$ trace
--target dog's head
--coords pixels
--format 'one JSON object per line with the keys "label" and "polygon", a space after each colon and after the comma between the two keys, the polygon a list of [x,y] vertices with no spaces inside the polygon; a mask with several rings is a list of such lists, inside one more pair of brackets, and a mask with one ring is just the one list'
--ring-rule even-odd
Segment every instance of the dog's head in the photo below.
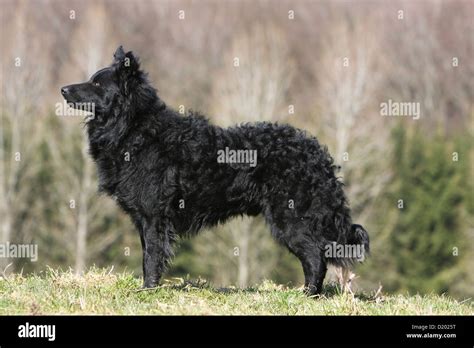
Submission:
{"label": "dog's head", "polygon": [[110,121],[110,117],[127,116],[123,114],[135,113],[142,110],[138,110],[135,108],[150,108],[150,105],[158,100],[155,89],[148,84],[145,73],[140,70],[139,60],[131,51],[126,53],[120,45],[114,54],[114,60],[111,66],[102,69],[93,74],[89,81],[82,83],[65,86],[61,88],[61,93],[69,105],[77,109],[87,109],[93,112],[99,121]]}

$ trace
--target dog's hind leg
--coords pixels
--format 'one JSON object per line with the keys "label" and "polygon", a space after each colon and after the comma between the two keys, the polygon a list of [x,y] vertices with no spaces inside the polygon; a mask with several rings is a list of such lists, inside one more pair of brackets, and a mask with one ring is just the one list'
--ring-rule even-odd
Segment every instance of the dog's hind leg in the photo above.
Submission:
{"label": "dog's hind leg", "polygon": [[305,278],[305,292],[309,295],[315,295],[322,293],[323,283],[327,270],[327,264],[322,245],[311,231],[310,227],[307,222],[302,221],[287,223],[289,219],[288,216],[275,214],[272,210],[266,209],[265,218],[270,227],[273,237],[281,244],[287,247],[289,251],[299,259],[302,265]]}
{"label": "dog's hind leg", "polygon": [[327,264],[324,255],[324,251],[312,237],[300,229],[295,228],[293,231],[279,236],[279,239],[289,250],[293,254],[299,259],[302,265],[305,278],[305,292],[309,295],[321,294],[323,287],[323,283],[327,270]]}
{"label": "dog's hind leg", "polygon": [[308,271],[305,275],[306,292],[311,295],[321,294],[323,287],[323,282],[325,278],[327,270],[327,266],[325,260],[321,256],[317,255],[314,260],[307,261],[309,264]]}
{"label": "dog's hind leg", "polygon": [[327,265],[322,253],[323,253],[316,244],[308,243],[297,247],[293,247],[294,251],[293,252],[298,258],[302,264],[305,280],[305,292],[309,295],[321,294],[323,287],[323,283],[327,270]]}
{"label": "dog's hind leg", "polygon": [[140,218],[138,217],[133,216],[132,219],[139,233],[142,249],[142,265],[143,279],[146,279],[145,256],[145,246],[146,248],[145,240],[144,236],[143,225]]}

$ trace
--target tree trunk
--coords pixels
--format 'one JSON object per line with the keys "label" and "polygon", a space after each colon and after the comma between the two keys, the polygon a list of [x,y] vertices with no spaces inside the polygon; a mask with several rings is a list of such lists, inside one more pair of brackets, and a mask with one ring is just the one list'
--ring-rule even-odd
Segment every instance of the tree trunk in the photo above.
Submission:
{"label": "tree trunk", "polygon": [[79,209],[77,230],[76,249],[76,257],[75,266],[76,274],[80,274],[84,271],[85,267],[87,252],[87,240],[88,230],[87,226],[88,220],[88,212],[87,199],[91,184],[91,163],[87,156],[87,149],[86,141],[87,137],[83,137],[83,156],[84,164],[81,188],[79,199]]}
{"label": "tree trunk", "polygon": [[240,246],[238,264],[238,283],[240,288],[246,288],[249,284],[249,246],[251,221],[245,220],[241,222],[242,224],[240,240],[241,241]]}
{"label": "tree trunk", "polygon": [[[12,218],[11,215],[7,207],[7,209],[1,209],[0,214],[0,218],[2,219],[1,228],[1,239],[0,243],[5,244],[5,243],[10,241],[11,233],[11,222]],[[9,263],[9,259],[6,257],[4,258],[0,258],[0,271],[3,271]]]}

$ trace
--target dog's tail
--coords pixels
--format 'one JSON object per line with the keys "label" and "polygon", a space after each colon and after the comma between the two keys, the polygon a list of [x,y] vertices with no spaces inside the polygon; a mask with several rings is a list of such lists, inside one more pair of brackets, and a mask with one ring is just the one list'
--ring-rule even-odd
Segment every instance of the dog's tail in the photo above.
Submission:
{"label": "dog's tail", "polygon": [[357,253],[354,257],[346,258],[341,262],[338,263],[335,272],[340,285],[343,291],[353,294],[352,287],[352,281],[356,276],[353,272],[353,266],[355,262],[363,262],[365,258],[370,252],[370,245],[369,236],[366,230],[360,225],[356,224],[352,224],[350,228],[347,240],[347,245],[352,246],[356,246]]}
{"label": "dog's tail", "polygon": [[348,291],[352,293],[352,280],[356,277],[352,271],[354,264],[359,262],[363,262],[365,258],[370,252],[370,242],[368,232],[360,225],[356,224],[352,224],[349,208],[345,207],[341,210],[338,210],[334,216],[334,226],[337,236],[337,241],[333,242],[326,246],[326,259],[329,264],[336,267],[335,273],[344,292]]}
{"label": "dog's tail", "polygon": [[365,254],[369,255],[370,251],[370,241],[368,233],[361,225],[356,224],[352,224],[349,236],[348,237],[348,244],[362,245],[364,253]]}
{"label": "dog's tail", "polygon": [[328,262],[339,267],[350,267],[355,263],[364,261],[365,257],[370,253],[370,240],[367,231],[360,225],[352,223],[348,214],[335,214],[334,221],[335,227],[339,236],[337,241],[332,244],[333,256],[328,258]]}

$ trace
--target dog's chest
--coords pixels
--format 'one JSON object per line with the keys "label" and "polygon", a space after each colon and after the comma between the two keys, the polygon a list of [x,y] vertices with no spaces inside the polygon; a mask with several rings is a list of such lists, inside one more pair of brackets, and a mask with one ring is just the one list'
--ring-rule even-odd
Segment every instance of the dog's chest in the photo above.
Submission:
{"label": "dog's chest", "polygon": [[133,182],[131,179],[133,175],[133,166],[127,163],[121,163],[120,161],[109,159],[105,159],[97,162],[98,166],[98,175],[99,191],[106,193],[114,199],[119,200],[124,193],[123,191],[130,187]]}
{"label": "dog's chest", "polygon": [[99,187],[99,191],[105,193],[114,200],[125,210],[129,210],[138,204],[137,198],[143,190],[145,183],[144,178],[140,176],[140,168],[138,168],[132,163],[123,164],[111,161],[111,162],[102,163],[98,167]]}

